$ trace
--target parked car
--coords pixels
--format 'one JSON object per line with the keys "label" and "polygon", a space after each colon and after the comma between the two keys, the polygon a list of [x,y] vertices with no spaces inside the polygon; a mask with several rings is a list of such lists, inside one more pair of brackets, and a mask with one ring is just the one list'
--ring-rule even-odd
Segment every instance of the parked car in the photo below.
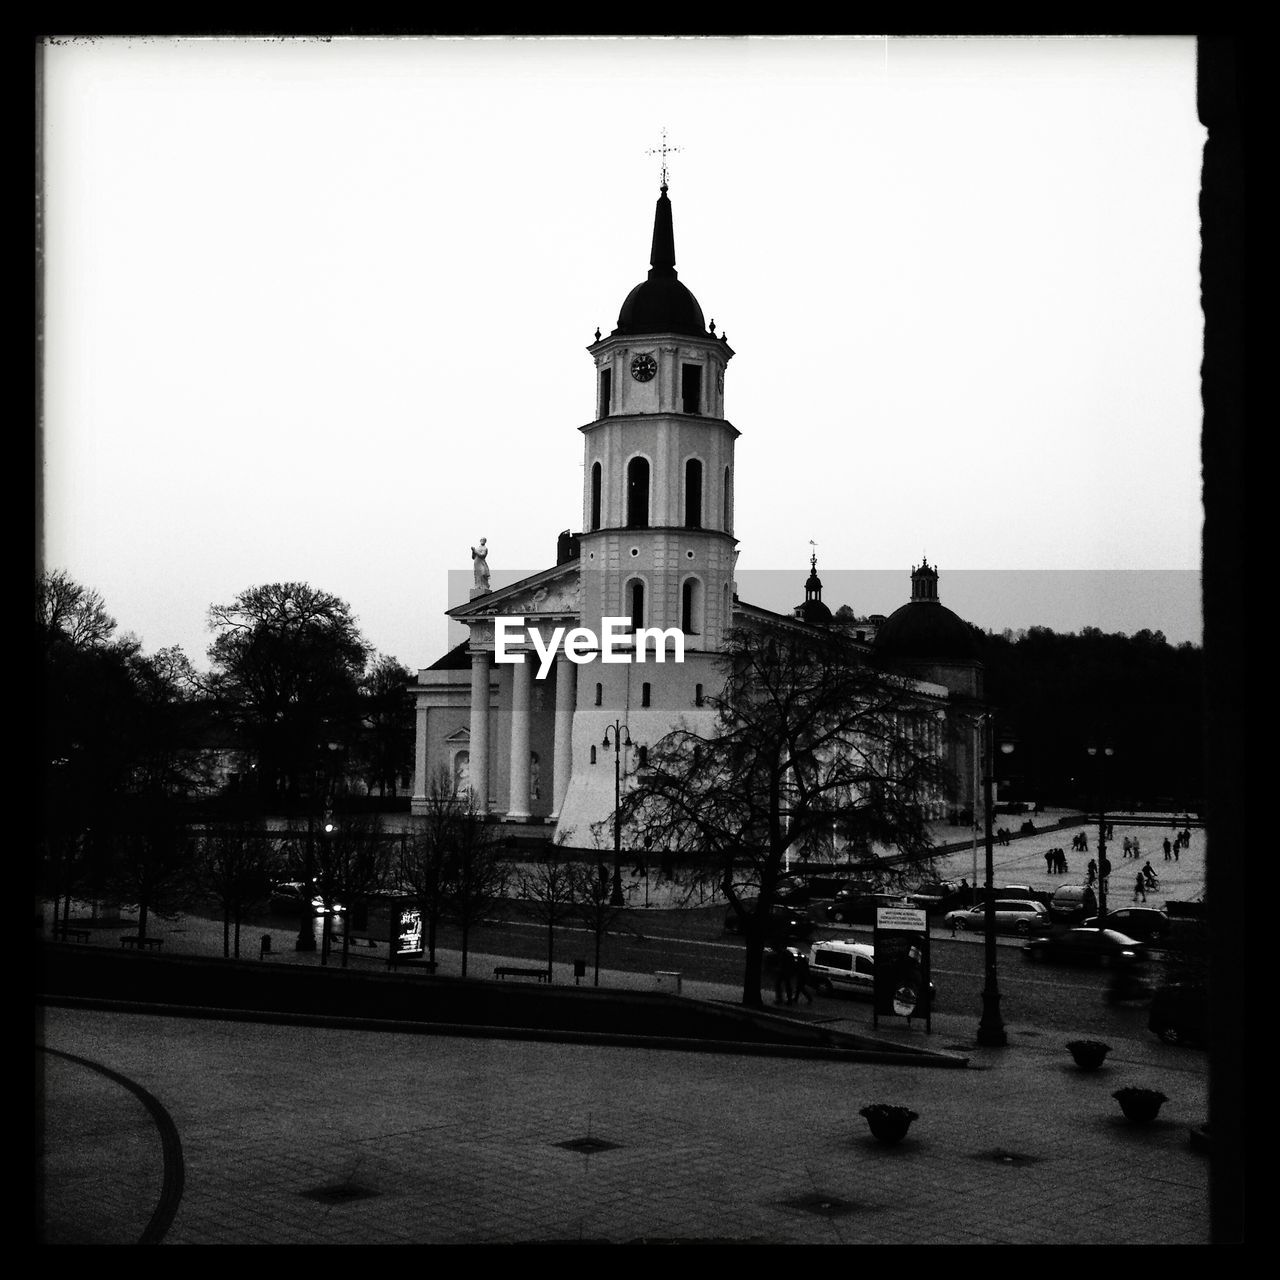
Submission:
{"label": "parked car", "polygon": [[1207,989],[1201,985],[1173,983],[1158,987],[1152,999],[1148,1023],[1149,1029],[1166,1043],[1207,1046],[1209,1041],[1209,1003]]}
{"label": "parked car", "polygon": [[1097,914],[1098,906],[1096,895],[1092,887],[1087,885],[1062,885],[1054,892],[1048,904],[1050,917],[1054,922],[1064,924],[1080,924],[1087,918]]}
{"label": "parked car", "polygon": [[[998,884],[993,886],[991,893],[997,900],[1016,900],[1048,902],[1050,894],[1026,884]],[[974,901],[985,902],[987,895],[985,885],[978,885]]]}
{"label": "parked car", "polygon": [[906,895],[912,904],[931,912],[948,911],[966,904],[966,896],[954,881],[937,881],[922,884]]}
{"label": "parked car", "polygon": [[798,906],[802,906],[814,901],[833,901],[842,894],[847,895],[863,892],[875,892],[875,886],[843,877],[837,877],[807,874],[789,874],[779,880],[776,892],[778,900]]}
{"label": "parked car", "polygon": [[1115,930],[1092,927],[1076,927],[1031,940],[1022,948],[1032,961],[1054,961],[1065,963],[1101,966],[1134,964],[1142,960],[1145,954],[1145,944]]}
{"label": "parked car", "polygon": [[[795,940],[806,941],[813,936],[814,926],[809,913],[788,903],[775,903],[770,909],[770,915],[766,933],[769,940]],[[725,912],[724,927],[726,932],[737,934],[743,932],[743,918],[735,908],[731,906]],[[748,899],[743,902],[743,912],[752,916],[758,908],[758,899]]]}
{"label": "parked car", "polygon": [[[810,975],[819,990],[828,994],[839,992],[872,998],[874,994],[875,959],[873,945],[843,940],[825,940],[813,943],[808,953]],[[931,1003],[936,999],[936,986],[929,982],[929,999]]]}
{"label": "parked car", "polygon": [[1170,929],[1170,919],[1166,913],[1156,908],[1140,907],[1125,907],[1107,912],[1105,917],[1092,916],[1085,919],[1082,924],[1087,927],[1097,927],[1101,925],[1116,930],[1141,941],[1157,941],[1168,936]]}
{"label": "parked car", "polygon": [[[996,931],[1026,935],[1047,932],[1051,924],[1046,906],[1038,901],[997,899],[994,904],[995,925]],[[944,918],[945,923],[957,931],[983,931],[986,925],[986,904],[979,905],[949,911]]]}
{"label": "parked car", "polygon": [[877,908],[884,906],[914,906],[903,894],[852,892],[838,894],[829,911],[829,919],[836,923],[875,923]]}
{"label": "parked car", "polygon": [[[306,898],[306,893],[303,882],[297,881],[275,883],[269,895],[268,911],[274,915],[300,915]],[[330,910],[319,895],[314,894],[313,890],[311,901],[312,914],[320,916],[328,914]],[[334,903],[333,913],[341,913],[344,909],[342,905]]]}

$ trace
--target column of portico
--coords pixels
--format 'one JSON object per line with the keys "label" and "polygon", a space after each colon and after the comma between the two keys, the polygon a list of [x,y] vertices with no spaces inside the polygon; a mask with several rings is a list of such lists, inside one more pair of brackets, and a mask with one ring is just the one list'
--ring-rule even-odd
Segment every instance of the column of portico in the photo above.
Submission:
{"label": "column of portico", "polygon": [[523,654],[524,660],[513,665],[510,753],[509,804],[507,816],[513,819],[530,818],[530,713],[532,673],[535,656],[531,651]]}
{"label": "column of portico", "polygon": [[577,666],[561,653],[556,660],[556,695],[554,729],[553,779],[553,816],[558,818],[568,786],[572,763],[572,726],[576,700]]}
{"label": "column of portico", "polygon": [[489,655],[487,651],[471,651],[471,677],[469,771],[470,785],[475,795],[476,806],[481,813],[488,811],[489,706],[490,698],[489,681]]}
{"label": "column of portico", "polygon": [[424,801],[428,790],[427,765],[427,706],[420,702],[415,711],[414,795],[411,800]]}

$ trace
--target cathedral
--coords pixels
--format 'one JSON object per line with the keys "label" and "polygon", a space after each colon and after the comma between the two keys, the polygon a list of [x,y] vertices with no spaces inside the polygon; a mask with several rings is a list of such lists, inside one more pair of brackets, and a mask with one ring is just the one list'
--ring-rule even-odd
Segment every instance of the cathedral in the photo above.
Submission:
{"label": "cathedral", "polygon": [[[838,625],[825,603],[813,558],[802,604],[788,615],[747,604],[736,597],[734,455],[739,432],[725,416],[727,370],[734,351],[677,275],[672,212],[665,171],[656,205],[648,276],[625,296],[615,329],[586,348],[594,363],[596,418],[582,427],[585,457],[581,532],[560,532],[553,565],[505,588],[489,589],[485,542],[472,550],[475,579],[468,601],[447,612],[467,628],[468,638],[417,675],[413,813],[423,813],[432,781],[445,775],[459,795],[471,788],[480,808],[522,840],[556,839],[573,848],[598,848],[614,812],[616,789],[642,769],[648,749],[679,724],[696,732],[712,732],[716,715],[705,700],[724,684],[718,658],[731,628],[805,629]],[[930,817],[972,808],[975,791],[975,716],[982,702],[982,667],[972,629],[938,600],[938,571],[926,562],[912,572],[912,599],[888,617],[857,622],[847,635],[852,658],[882,664],[914,679],[930,748],[947,764],[955,786],[930,800]],[[602,652],[601,637],[615,636],[612,652]]]}

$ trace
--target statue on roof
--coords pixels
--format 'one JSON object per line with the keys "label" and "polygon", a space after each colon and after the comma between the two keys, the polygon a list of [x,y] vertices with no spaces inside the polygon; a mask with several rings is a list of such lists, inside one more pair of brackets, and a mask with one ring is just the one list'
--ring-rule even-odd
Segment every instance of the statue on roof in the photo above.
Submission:
{"label": "statue on roof", "polygon": [[489,569],[487,563],[488,550],[486,537],[480,537],[478,546],[471,546],[471,554],[473,562],[474,588],[485,591],[490,590]]}

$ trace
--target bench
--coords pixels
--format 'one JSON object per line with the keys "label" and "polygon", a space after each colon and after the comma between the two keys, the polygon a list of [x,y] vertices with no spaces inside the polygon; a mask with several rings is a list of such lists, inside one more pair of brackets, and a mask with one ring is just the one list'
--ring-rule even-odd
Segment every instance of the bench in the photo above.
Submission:
{"label": "bench", "polygon": [[63,924],[54,925],[53,932],[55,939],[68,940],[73,940],[80,943],[88,943],[90,936],[90,930],[86,928],[80,928]]}
{"label": "bench", "polygon": [[397,969],[406,967],[424,972],[428,974],[434,974],[438,962],[421,957],[403,956],[392,955],[391,960],[391,967]]}
{"label": "bench", "polygon": [[541,982],[547,982],[549,974],[545,968],[541,968],[506,966],[497,966],[494,970],[495,978],[503,979],[510,977],[534,978]]}
{"label": "bench", "polygon": [[162,945],[163,939],[159,937],[140,937],[136,935],[122,935],[120,941],[123,948],[136,950],[143,948],[150,950],[158,950]]}

